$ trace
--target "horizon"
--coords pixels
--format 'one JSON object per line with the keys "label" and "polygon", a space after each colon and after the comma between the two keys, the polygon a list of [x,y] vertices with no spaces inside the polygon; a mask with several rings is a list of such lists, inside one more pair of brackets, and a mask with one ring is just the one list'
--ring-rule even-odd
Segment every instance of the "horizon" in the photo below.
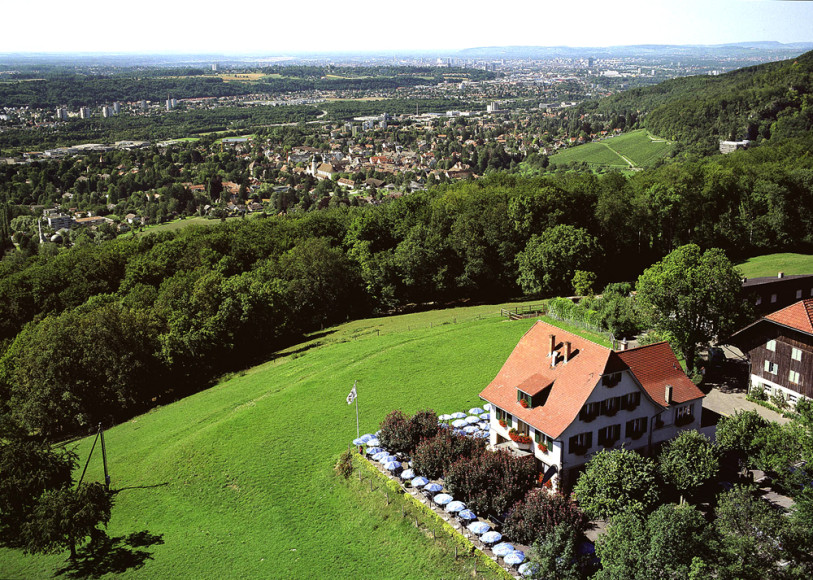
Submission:
{"label": "horizon", "polygon": [[[64,11],[64,4],[46,0],[34,35],[30,27],[8,27],[0,41],[0,54],[121,54],[250,55],[423,53],[456,51],[487,47],[544,47],[599,48],[618,46],[711,46],[741,43],[779,42],[783,44],[812,43],[813,2],[749,0],[725,0],[713,3],[691,0],[681,3],[635,0],[623,0],[610,6],[597,0],[576,0],[575,4],[547,6],[528,3],[505,10],[460,12],[457,8],[418,0],[405,9],[362,0],[347,17],[324,0],[313,0],[305,11],[289,5],[276,7],[254,0],[242,4],[239,13],[214,10],[190,10],[184,6],[144,0],[137,7],[114,5],[98,0],[90,0],[79,10]],[[6,8],[6,22],[24,22],[31,18],[29,8],[18,3]],[[244,26],[239,18],[247,14],[254,26]],[[123,34],[118,23],[126,19],[128,33]]]}

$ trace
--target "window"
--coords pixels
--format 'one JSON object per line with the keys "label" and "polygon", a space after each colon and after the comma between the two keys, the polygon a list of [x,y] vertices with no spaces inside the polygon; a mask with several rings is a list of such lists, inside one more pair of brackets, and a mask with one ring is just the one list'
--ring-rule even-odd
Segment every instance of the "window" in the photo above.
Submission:
{"label": "window", "polygon": [[774,352],[776,351],[776,340],[769,340],[766,345],[767,350]]}
{"label": "window", "polygon": [[509,413],[502,409],[497,408],[496,412],[496,416],[499,421],[505,422],[508,429],[512,426],[513,418]]}
{"label": "window", "polygon": [[802,297],[802,290],[800,289],[796,291],[796,299],[801,299]]}
{"label": "window", "polygon": [[579,415],[579,419],[584,422],[589,422],[593,420],[599,414],[600,408],[600,403],[594,402],[584,405]]}
{"label": "window", "polygon": [[534,439],[537,444],[541,444],[546,446],[550,451],[553,447],[553,439],[541,432],[535,429]]}
{"label": "window", "polygon": [[771,303],[775,303],[777,300],[777,294],[772,294],[770,299]]}
{"label": "window", "polygon": [[621,378],[621,373],[614,373],[602,376],[602,384],[608,388],[612,388],[620,382]]}
{"label": "window", "polygon": [[[517,389],[517,399],[523,407],[528,408],[533,408],[532,401],[532,397],[526,393],[525,393]],[[523,405],[522,401],[526,401]]]}
{"label": "window", "polygon": [[764,371],[769,373],[772,374],[777,374],[778,372],[778,364],[772,362],[768,360],[765,360]]}
{"label": "window", "polygon": [[759,296],[758,296],[755,301],[755,305],[757,306],[761,305],[762,301],[762,298]]}
{"label": "window", "polygon": [[602,413],[608,416],[612,416],[616,414],[619,409],[621,397],[614,397],[601,402]]}
{"label": "window", "polygon": [[686,406],[677,407],[675,411],[675,425],[680,426],[693,422],[692,405],[684,405]]}
{"label": "window", "polygon": [[529,428],[528,424],[518,420],[516,430],[518,434],[527,436],[528,434],[529,436]]}
{"label": "window", "polygon": [[626,422],[626,438],[631,439],[638,439],[646,430],[646,418],[638,418]]}
{"label": "window", "polygon": [[622,401],[622,408],[629,410],[634,410],[640,403],[641,398],[641,394],[638,390],[637,392],[630,393],[625,396]]}
{"label": "window", "polygon": [[791,358],[796,361],[801,361],[802,359],[802,352],[801,350],[796,348],[792,348]]}
{"label": "window", "polygon": [[798,371],[794,371],[792,370],[790,371],[789,372],[789,381],[794,384],[799,384],[800,382],[800,375]]}
{"label": "window", "polygon": [[585,454],[587,450],[592,447],[592,432],[586,432],[571,437],[569,441],[569,451],[574,454],[581,455]]}
{"label": "window", "polygon": [[598,439],[599,443],[606,446],[612,446],[620,437],[620,424],[615,424],[603,428],[599,430]]}

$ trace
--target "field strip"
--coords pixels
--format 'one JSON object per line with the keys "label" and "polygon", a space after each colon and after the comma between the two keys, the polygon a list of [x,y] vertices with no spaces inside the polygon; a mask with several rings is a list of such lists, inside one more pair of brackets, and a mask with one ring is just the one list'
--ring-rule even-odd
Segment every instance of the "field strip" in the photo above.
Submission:
{"label": "field strip", "polygon": [[602,142],[602,146],[603,145],[618,156],[628,164],[631,168],[635,167],[634,163],[626,157],[615,150],[607,144]]}

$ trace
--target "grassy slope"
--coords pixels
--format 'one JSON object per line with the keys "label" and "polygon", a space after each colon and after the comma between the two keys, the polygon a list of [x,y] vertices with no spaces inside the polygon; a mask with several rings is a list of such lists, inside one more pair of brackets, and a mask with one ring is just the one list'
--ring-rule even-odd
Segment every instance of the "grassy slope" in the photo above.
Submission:
{"label": "grassy slope", "polygon": [[[491,380],[532,321],[506,322],[498,316],[499,306],[486,306],[358,321],[333,329],[272,361],[191,397],[153,411],[109,430],[106,437],[116,503],[108,532],[112,537],[143,531],[162,535],[164,543],[148,548],[153,557],[140,569],[130,569],[127,576],[148,578],[259,577],[293,578],[334,577],[458,577],[467,573],[430,540],[399,518],[386,516],[371,496],[365,499],[334,477],[332,469],[337,457],[355,435],[355,411],[344,399],[357,379],[362,432],[375,430],[388,411],[398,407],[409,413],[428,406],[442,412],[466,409],[479,401],[478,393]],[[0,551],[0,576],[7,578],[47,578],[65,563],[65,555],[42,557],[24,556],[16,552]],[[87,475],[89,480],[102,480],[101,459],[95,456]],[[81,459],[86,459],[92,440],[83,440],[77,448]]]}
{"label": "grassy slope", "polygon": [[778,272],[783,272],[787,275],[813,274],[813,256],[809,255],[789,253],[778,253],[754,257],[736,265],[742,272],[743,276],[750,278],[777,276]]}
{"label": "grassy slope", "polygon": [[599,165],[622,169],[629,168],[629,164],[621,156],[627,157],[636,167],[648,167],[667,154],[673,148],[673,144],[656,138],[651,138],[646,131],[640,130],[624,134],[598,142],[589,143],[557,153],[550,158],[551,164],[561,164],[573,162],[585,162],[591,165]]}

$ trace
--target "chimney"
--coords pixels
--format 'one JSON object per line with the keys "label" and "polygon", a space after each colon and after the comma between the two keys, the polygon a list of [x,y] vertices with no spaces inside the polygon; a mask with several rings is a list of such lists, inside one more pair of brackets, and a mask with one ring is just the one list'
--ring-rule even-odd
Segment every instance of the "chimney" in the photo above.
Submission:
{"label": "chimney", "polygon": [[671,404],[672,402],[672,393],[673,389],[672,385],[667,384],[665,387],[665,399],[667,404]]}
{"label": "chimney", "polygon": [[550,341],[549,348],[549,355],[547,356],[552,356],[554,352],[556,343],[555,340],[555,335],[550,333],[549,337]]}
{"label": "chimney", "polygon": [[742,284],[743,284],[747,283],[748,279],[747,277],[743,277],[742,280]]}
{"label": "chimney", "polygon": [[779,271],[778,276],[779,279],[784,278],[784,272],[780,272]]}
{"label": "chimney", "polygon": [[554,350],[551,354],[551,366],[553,369],[556,365],[556,362],[558,353],[555,351]]}
{"label": "chimney", "polygon": [[564,363],[567,363],[571,357],[571,342],[567,341],[565,342],[564,343]]}
{"label": "chimney", "polygon": [[621,340],[619,344],[620,348],[620,351],[626,351],[628,347],[628,343],[626,339],[627,338],[625,338]]}

